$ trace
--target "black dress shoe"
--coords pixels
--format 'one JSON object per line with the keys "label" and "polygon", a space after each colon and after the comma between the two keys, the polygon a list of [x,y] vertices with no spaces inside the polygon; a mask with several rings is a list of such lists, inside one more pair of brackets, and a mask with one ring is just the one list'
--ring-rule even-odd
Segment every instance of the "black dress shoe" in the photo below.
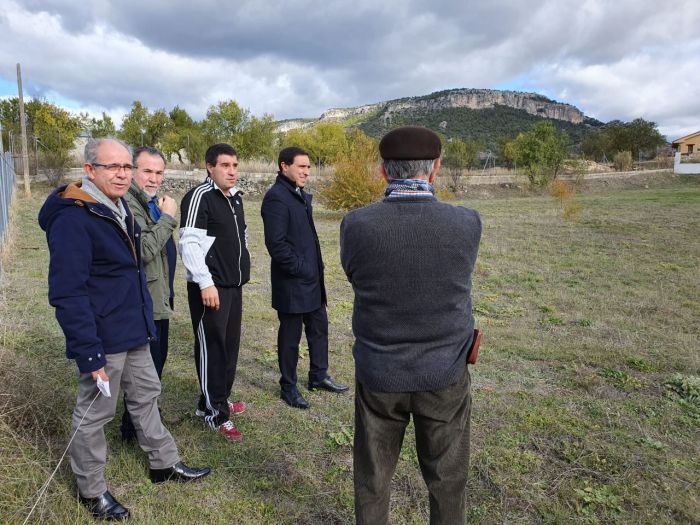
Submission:
{"label": "black dress shoe", "polygon": [[162,483],[170,480],[182,482],[188,482],[200,479],[208,475],[212,471],[208,468],[192,468],[188,467],[181,462],[178,462],[172,467],[164,469],[150,469],[149,474],[150,480],[154,483]]}
{"label": "black dress shoe", "polygon": [[118,521],[130,519],[130,512],[124,507],[113,497],[109,491],[107,491],[99,497],[93,498],[86,498],[80,495],[80,501],[94,517],[111,521]]}
{"label": "black dress shoe", "polygon": [[295,389],[287,391],[285,390],[281,390],[281,399],[285,401],[288,405],[294,408],[304,409],[308,409],[310,405],[303,397],[298,390],[299,389],[293,388]]}
{"label": "black dress shoe", "polygon": [[336,393],[342,393],[348,390],[349,388],[348,386],[336,384],[329,375],[327,377],[320,381],[315,382],[309,381],[308,385],[308,389],[312,391],[316,389],[320,389]]}

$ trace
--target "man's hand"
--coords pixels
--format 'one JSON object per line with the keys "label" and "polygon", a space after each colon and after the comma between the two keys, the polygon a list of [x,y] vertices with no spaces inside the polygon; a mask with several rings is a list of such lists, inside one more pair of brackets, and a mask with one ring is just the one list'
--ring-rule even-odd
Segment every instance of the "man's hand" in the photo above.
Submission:
{"label": "man's hand", "polygon": [[202,289],[201,292],[202,301],[205,307],[213,308],[211,309],[216,310],[220,309],[220,304],[218,291],[215,285]]}
{"label": "man's hand", "polygon": [[101,377],[103,381],[108,381],[109,379],[105,371],[104,367],[103,367],[98,370],[91,372],[92,377],[93,381],[97,381],[97,377],[99,376]]}
{"label": "man's hand", "polygon": [[177,204],[175,200],[171,197],[166,195],[161,197],[158,201],[158,206],[162,213],[166,213],[174,218],[177,210]]}

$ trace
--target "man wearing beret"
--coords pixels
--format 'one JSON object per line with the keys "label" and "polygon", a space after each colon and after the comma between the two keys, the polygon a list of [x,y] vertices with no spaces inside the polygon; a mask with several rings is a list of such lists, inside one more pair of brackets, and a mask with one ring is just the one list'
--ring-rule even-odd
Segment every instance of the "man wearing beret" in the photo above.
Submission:
{"label": "man wearing beret", "polygon": [[466,361],[474,333],[471,294],[471,277],[475,266],[482,228],[479,214],[474,210],[438,202],[432,185],[440,167],[441,144],[438,136],[428,129],[410,126],[392,130],[380,141],[381,172],[388,184],[382,201],[347,214],[340,227],[341,264],[354,290],[353,331],[355,338],[353,352],[356,368],[354,459],[355,512],[358,525],[389,523],[390,485],[410,417],[414,420],[417,455],[429,493],[430,523],[465,523],[465,494],[469,457],[470,379]]}

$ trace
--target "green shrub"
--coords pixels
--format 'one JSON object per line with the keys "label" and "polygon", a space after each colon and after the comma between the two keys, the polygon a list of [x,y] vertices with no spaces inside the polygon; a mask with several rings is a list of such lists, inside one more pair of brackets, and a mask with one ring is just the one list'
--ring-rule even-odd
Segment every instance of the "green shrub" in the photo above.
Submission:
{"label": "green shrub", "polygon": [[350,146],[345,154],[341,156],[334,166],[334,172],[326,182],[321,184],[319,195],[320,201],[329,209],[346,211],[365,206],[381,199],[386,185],[380,173],[377,160],[378,156],[377,142],[357,130],[350,137]]}
{"label": "green shrub", "polygon": [[47,179],[51,186],[56,187],[62,182],[70,166],[70,155],[65,151],[62,150],[58,151],[48,151],[42,154],[43,159],[44,172]]}

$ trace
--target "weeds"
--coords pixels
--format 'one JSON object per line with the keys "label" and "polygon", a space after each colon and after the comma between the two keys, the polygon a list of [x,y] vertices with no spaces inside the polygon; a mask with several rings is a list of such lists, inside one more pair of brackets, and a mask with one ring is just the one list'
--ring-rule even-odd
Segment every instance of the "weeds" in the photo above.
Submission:
{"label": "weeds", "polygon": [[700,409],[700,377],[696,376],[685,376],[678,374],[672,379],[664,384],[669,392],[676,394],[679,398],[691,404],[696,404]]}
{"label": "weeds", "polygon": [[578,499],[576,507],[578,512],[592,517],[600,511],[604,514],[610,517],[619,515],[623,510],[621,506],[622,499],[613,492],[611,488],[605,485],[595,487],[587,484],[583,489],[574,489]]}
{"label": "weeds", "polygon": [[600,373],[604,377],[610,380],[611,383],[617,387],[623,389],[632,389],[641,387],[641,383],[639,380],[623,371],[609,368],[603,368]]}
{"label": "weeds", "polygon": [[354,433],[351,428],[344,426],[338,431],[328,433],[327,443],[330,447],[334,448],[347,446],[351,446],[353,442]]}
{"label": "weeds", "polygon": [[562,213],[562,217],[566,220],[572,222],[578,222],[582,211],[582,205],[575,200],[576,192],[573,185],[561,180],[554,180],[550,187],[550,193],[552,197],[558,201]]}

